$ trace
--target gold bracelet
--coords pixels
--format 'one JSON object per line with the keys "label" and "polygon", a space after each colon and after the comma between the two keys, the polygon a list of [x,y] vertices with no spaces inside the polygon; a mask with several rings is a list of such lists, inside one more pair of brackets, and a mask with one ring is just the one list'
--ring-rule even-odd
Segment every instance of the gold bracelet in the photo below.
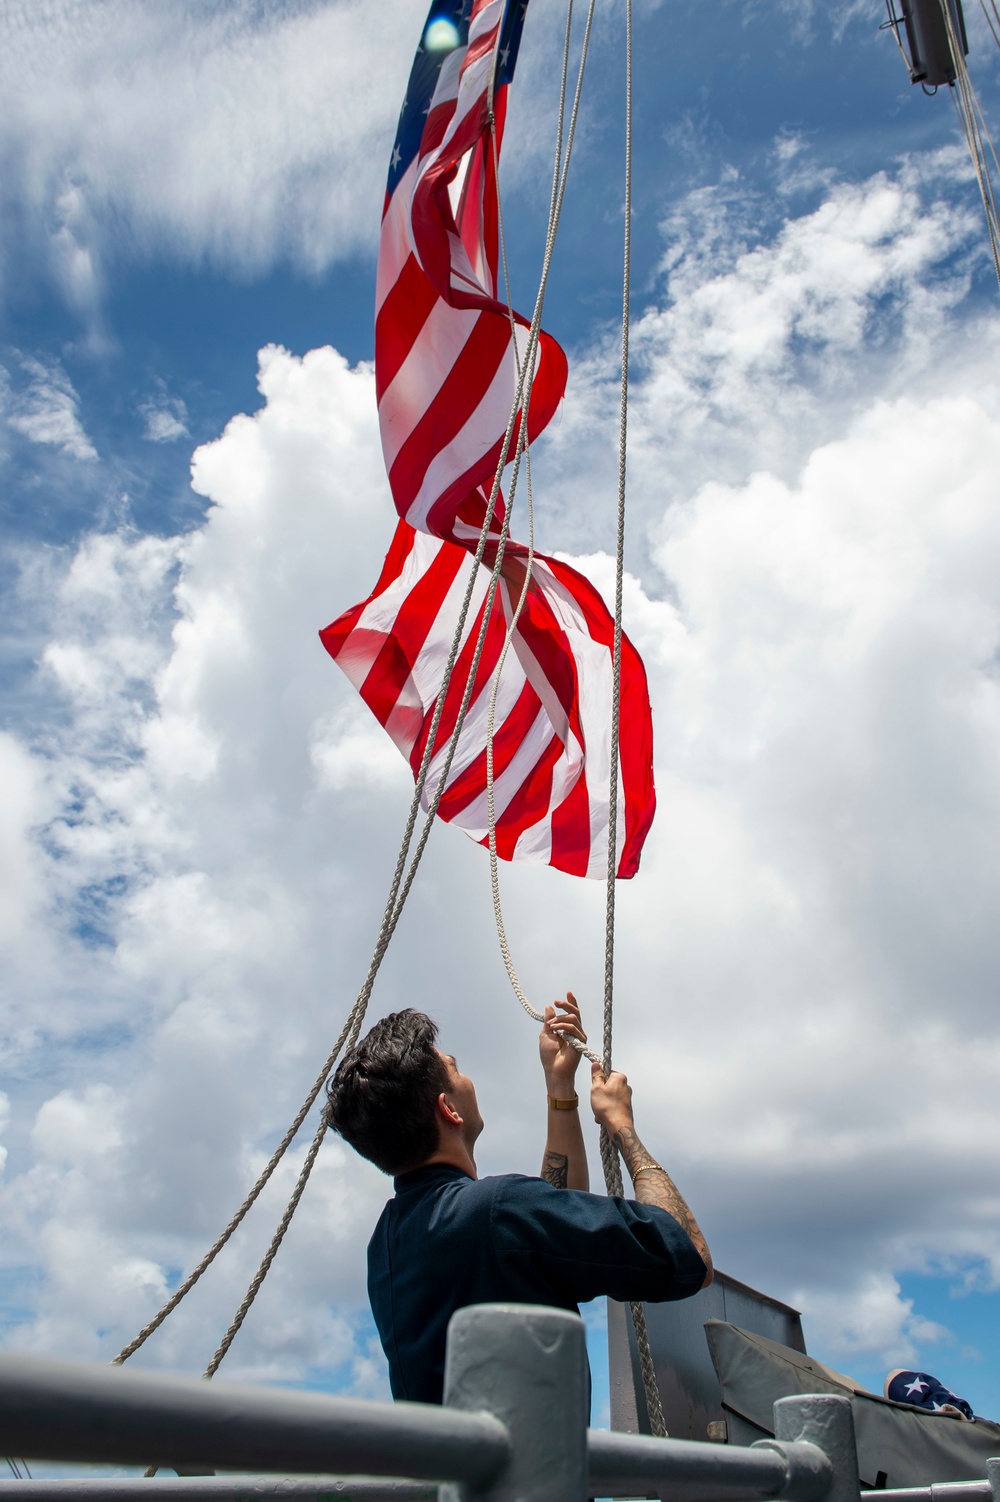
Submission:
{"label": "gold bracelet", "polygon": [[643,1172],[650,1171],[664,1172],[661,1166],[655,1163],[648,1163],[637,1168],[629,1170],[633,1181],[637,1175]]}
{"label": "gold bracelet", "polygon": [[571,1110],[577,1110],[579,1105],[579,1098],[575,1093],[571,1100],[561,1100],[547,1094],[548,1105],[551,1109],[568,1111]]}

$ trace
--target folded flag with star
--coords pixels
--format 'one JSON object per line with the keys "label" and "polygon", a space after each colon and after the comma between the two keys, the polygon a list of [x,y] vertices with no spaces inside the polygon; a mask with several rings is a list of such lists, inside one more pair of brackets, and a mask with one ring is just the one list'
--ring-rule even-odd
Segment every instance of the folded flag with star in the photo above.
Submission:
{"label": "folded flag with star", "polygon": [[934,1412],[949,1414],[954,1417],[970,1419],[974,1418],[973,1410],[966,1400],[957,1396],[948,1389],[935,1377],[927,1373],[898,1368],[887,1375],[884,1385],[884,1396],[892,1401],[924,1408]]}

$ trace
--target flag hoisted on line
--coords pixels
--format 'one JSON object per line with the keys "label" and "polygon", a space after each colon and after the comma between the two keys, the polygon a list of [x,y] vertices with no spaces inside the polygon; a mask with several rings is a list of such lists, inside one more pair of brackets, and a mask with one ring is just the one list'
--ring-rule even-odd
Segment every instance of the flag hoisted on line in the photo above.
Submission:
{"label": "flag hoisted on line", "polygon": [[[474,559],[517,389],[517,360],[527,346],[529,323],[498,297],[498,210],[491,112],[498,158],[509,90],[528,0],[439,0],[432,6],[413,65],[391,158],[379,253],[376,302],[376,382],[383,453],[399,523],[381,575],[371,596],[320,632],[324,645],[418,773],[470,570],[479,573],[426,782],[435,789],[468,679],[504,515],[502,495],[497,496],[482,568]],[[549,864],[575,875],[604,876],[608,858],[614,622],[600,595],[580,573],[552,557],[535,553],[527,596],[501,675],[493,735],[497,851],[503,859]],[[486,844],[486,728],[491,682],[525,577],[527,548],[509,538],[470,704],[438,812]],[[634,875],[654,811],[651,714],[642,660],[623,635],[616,869],[621,878]],[[527,415],[528,440],[542,432],[563,396],[568,368],[557,341],[541,331]]]}

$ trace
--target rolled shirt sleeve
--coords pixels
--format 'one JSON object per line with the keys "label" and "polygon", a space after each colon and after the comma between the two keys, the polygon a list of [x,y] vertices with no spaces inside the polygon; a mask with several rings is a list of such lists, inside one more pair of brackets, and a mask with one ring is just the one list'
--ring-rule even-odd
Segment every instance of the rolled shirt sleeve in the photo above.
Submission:
{"label": "rolled shirt sleeve", "polygon": [[606,1197],[575,1190],[557,1189],[543,1180],[505,1176],[501,1181],[492,1208],[492,1238],[497,1257],[513,1282],[540,1281],[552,1287],[553,1303],[563,1304],[568,1294],[575,1302],[586,1302],[603,1294],[616,1300],[657,1302],[684,1299],[701,1289],[707,1268],[684,1228],[666,1210],[619,1197]]}

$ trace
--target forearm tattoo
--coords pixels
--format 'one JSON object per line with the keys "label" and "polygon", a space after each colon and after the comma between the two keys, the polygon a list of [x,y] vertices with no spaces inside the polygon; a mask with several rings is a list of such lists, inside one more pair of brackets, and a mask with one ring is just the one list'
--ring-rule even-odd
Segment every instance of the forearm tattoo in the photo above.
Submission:
{"label": "forearm tattoo", "polygon": [[[705,1245],[702,1234],[687,1205],[665,1170],[657,1167],[656,1171],[645,1171],[634,1182],[635,1198],[641,1203],[652,1204],[669,1212],[685,1230],[701,1254]],[[633,1127],[629,1126],[614,1133],[612,1138],[632,1176],[633,1170],[655,1161],[639,1139]]]}
{"label": "forearm tattoo", "polygon": [[547,1151],[544,1156],[541,1175],[543,1179],[558,1189],[566,1189],[568,1185],[569,1159],[567,1155],[551,1151]]}

